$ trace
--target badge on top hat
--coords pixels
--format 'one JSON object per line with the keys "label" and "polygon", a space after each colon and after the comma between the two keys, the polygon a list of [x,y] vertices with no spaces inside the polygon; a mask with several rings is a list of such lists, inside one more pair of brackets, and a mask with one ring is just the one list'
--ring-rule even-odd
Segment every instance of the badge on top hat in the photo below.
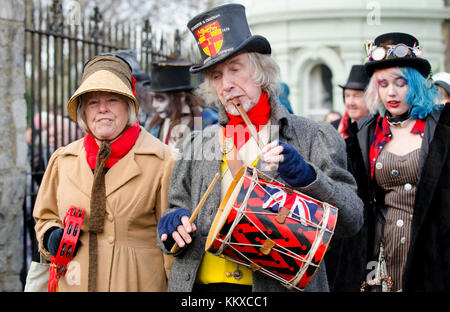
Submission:
{"label": "badge on top hat", "polygon": [[248,25],[245,13],[245,6],[238,4],[226,4],[202,13],[196,16],[189,21],[187,25],[188,29],[192,32],[199,48],[202,58],[202,64],[196,65],[191,67],[191,72],[198,72],[219,63],[241,51],[252,52],[257,52],[263,54],[271,54],[271,48],[269,43],[266,38],[258,35],[252,35]]}
{"label": "badge on top hat", "polygon": [[404,33],[386,33],[376,37],[373,43],[371,41],[370,45],[366,44],[367,54],[367,61],[364,65],[368,75],[371,77],[376,69],[382,69],[392,67],[411,67],[417,69],[426,79],[431,71],[431,64],[422,56],[422,47],[419,42],[414,36]]}

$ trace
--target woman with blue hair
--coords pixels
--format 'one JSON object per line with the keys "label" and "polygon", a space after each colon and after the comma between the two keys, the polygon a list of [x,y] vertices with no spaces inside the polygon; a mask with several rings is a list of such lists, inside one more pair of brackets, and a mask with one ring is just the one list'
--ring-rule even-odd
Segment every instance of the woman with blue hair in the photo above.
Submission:
{"label": "woman with blue hair", "polygon": [[[360,290],[391,291],[450,291],[450,228],[449,139],[450,107],[438,104],[438,89],[426,80],[432,71],[428,61],[422,57],[421,47],[415,37],[402,33],[388,33],[379,36],[366,46],[368,55],[365,67],[370,79],[366,92],[366,102],[371,114],[358,123],[358,132],[347,140],[349,168],[357,181],[359,194],[365,203],[365,225],[359,234],[358,254],[363,248],[368,256],[355,265],[364,266],[367,271],[361,279],[363,286]],[[347,268],[352,266],[345,262]]]}

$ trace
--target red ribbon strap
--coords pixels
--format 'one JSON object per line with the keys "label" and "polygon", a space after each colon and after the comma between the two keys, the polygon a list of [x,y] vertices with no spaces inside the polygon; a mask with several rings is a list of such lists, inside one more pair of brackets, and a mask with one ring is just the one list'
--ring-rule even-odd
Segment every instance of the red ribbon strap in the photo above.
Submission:
{"label": "red ribbon strap", "polygon": [[137,95],[135,87],[136,79],[135,80],[134,76],[132,76],[132,91],[134,96],[137,97]]}

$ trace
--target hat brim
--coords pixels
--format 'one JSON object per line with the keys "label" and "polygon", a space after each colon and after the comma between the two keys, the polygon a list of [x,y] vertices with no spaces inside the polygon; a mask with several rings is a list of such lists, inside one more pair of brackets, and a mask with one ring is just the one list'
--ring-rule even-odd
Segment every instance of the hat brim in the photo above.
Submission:
{"label": "hat brim", "polygon": [[367,83],[350,82],[344,85],[337,85],[343,89],[347,89],[360,90],[364,91],[367,85]]}
{"label": "hat brim", "polygon": [[450,85],[447,83],[441,80],[438,80],[433,83],[437,86],[438,86],[442,87],[449,95],[450,93]]}
{"label": "hat brim", "polygon": [[69,115],[72,120],[78,124],[77,119],[78,98],[82,95],[91,92],[99,91],[116,93],[127,97],[133,101],[135,105],[136,115],[138,114],[139,110],[139,104],[137,100],[128,86],[119,78],[115,75],[109,71],[105,70],[101,70],[94,73],[85,79],[69,100],[67,106],[67,110]]}
{"label": "hat brim", "polygon": [[152,88],[150,84],[149,90],[152,92],[176,92],[187,91],[191,91],[195,88],[192,86],[184,86],[165,88]]}
{"label": "hat brim", "polygon": [[219,63],[243,51],[248,52],[255,52],[263,54],[271,54],[271,48],[270,44],[267,39],[262,36],[257,35],[253,35],[245,40],[239,45],[230,52],[226,52],[218,56],[211,59],[207,59],[207,62],[203,64],[191,66],[190,70],[192,73],[196,73],[202,71]]}
{"label": "hat brim", "polygon": [[411,67],[417,69],[426,79],[431,71],[431,65],[427,60],[423,58],[406,57],[404,58],[397,58],[385,60],[375,61],[371,61],[364,64],[367,73],[370,78],[373,74],[376,69],[383,69],[393,67]]}

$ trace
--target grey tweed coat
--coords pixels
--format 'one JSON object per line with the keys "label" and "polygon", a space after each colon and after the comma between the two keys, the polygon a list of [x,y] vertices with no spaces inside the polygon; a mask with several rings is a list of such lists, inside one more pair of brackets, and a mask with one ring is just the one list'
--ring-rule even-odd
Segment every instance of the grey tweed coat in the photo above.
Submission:
{"label": "grey tweed coat", "polygon": [[[298,188],[299,191],[320,200],[334,205],[340,209],[334,235],[344,237],[356,234],[362,226],[363,220],[363,204],[357,195],[355,180],[347,170],[347,159],[344,141],[333,127],[327,123],[317,123],[309,119],[290,114],[284,106],[276,100],[271,99],[271,141],[278,139],[294,146],[309,164],[314,168],[317,177],[315,181],[305,187]],[[217,172],[220,172],[222,157],[218,136],[220,125],[224,125],[229,121],[223,107],[219,107],[219,123],[201,131],[193,132],[184,142],[172,173],[168,196],[169,206],[167,213],[179,208],[184,208],[192,212],[199,202]],[[193,241],[177,254],[171,269],[168,287],[169,291],[183,292],[192,290],[200,263],[205,252],[204,248],[207,236],[220,203],[220,187],[217,183],[199,213],[197,220],[197,231],[193,234]],[[279,282],[257,272],[253,272],[253,291],[263,292],[268,291],[288,291]],[[324,260],[305,291],[329,291]],[[168,252],[159,239],[159,246],[164,252]],[[278,180],[284,182],[274,171],[272,175]]]}

